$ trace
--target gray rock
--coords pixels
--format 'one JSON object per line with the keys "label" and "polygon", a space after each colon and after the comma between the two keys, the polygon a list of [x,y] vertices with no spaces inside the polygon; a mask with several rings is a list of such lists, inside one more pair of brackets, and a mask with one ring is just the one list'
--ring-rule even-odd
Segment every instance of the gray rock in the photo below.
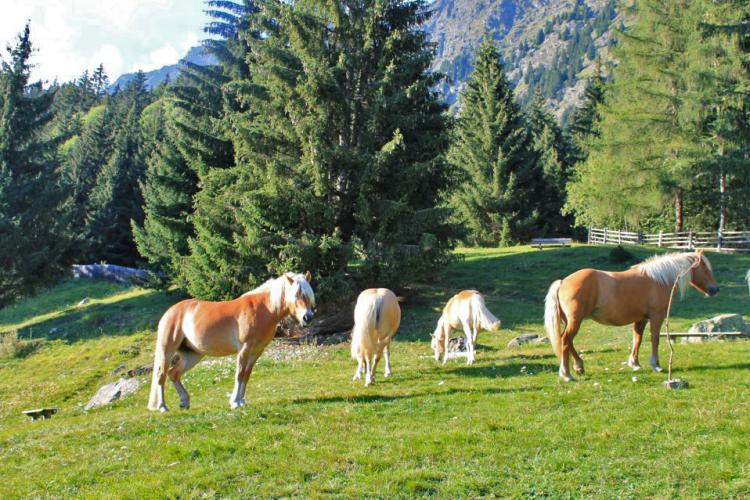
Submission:
{"label": "gray rock", "polygon": [[538,344],[548,342],[547,337],[534,334],[526,334],[517,337],[513,339],[508,343],[507,348],[514,348],[529,343],[534,343]]}
{"label": "gray rock", "polygon": [[750,327],[744,321],[741,315],[729,313],[716,316],[709,319],[700,321],[694,324],[689,328],[688,333],[703,334],[709,333],[714,335],[706,336],[682,337],[681,343],[700,343],[709,341],[720,340],[734,339],[738,337],[722,336],[720,332],[742,332],[744,336],[750,336]]}
{"label": "gray rock", "polygon": [[84,410],[89,410],[95,408],[108,405],[133,393],[144,383],[135,378],[126,379],[120,378],[118,381],[102,386],[86,405]]}

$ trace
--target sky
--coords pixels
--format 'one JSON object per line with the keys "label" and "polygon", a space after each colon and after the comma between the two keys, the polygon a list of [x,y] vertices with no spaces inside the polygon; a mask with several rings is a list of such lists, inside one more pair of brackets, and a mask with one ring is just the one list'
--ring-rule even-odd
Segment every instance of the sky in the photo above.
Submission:
{"label": "sky", "polygon": [[66,82],[75,79],[86,70],[91,71],[102,62],[112,83],[122,74],[140,70],[149,71],[176,62],[205,37],[202,30],[207,21],[203,0],[0,0],[0,57],[8,61],[7,44],[13,43],[28,19],[31,23],[31,39],[34,48],[32,78],[38,80]]}

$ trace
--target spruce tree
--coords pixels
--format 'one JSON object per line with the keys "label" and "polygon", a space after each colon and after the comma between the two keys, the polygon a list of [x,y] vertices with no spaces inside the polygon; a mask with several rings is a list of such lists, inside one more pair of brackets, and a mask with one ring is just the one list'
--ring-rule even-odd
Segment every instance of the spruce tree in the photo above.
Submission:
{"label": "spruce tree", "polygon": [[147,161],[147,169],[145,178],[140,184],[144,202],[143,210],[145,214],[143,224],[132,221],[134,238],[140,255],[144,257],[158,274],[164,277],[167,283],[180,283],[183,257],[188,253],[187,240],[192,234],[192,226],[189,220],[192,210],[193,197],[198,181],[196,172],[190,168],[187,162],[175,145],[173,137],[174,132],[167,129],[168,125],[164,124],[165,130],[158,134],[159,139]]}
{"label": "spruce tree", "polygon": [[362,259],[359,275],[363,282],[379,279],[382,284],[395,284],[414,275],[427,273],[446,258],[447,232],[442,211],[436,208],[447,175],[440,154],[446,147],[444,107],[433,89],[440,77],[428,72],[432,53],[425,34],[416,27],[423,18],[421,2],[406,3],[392,1],[357,4],[263,2],[242,38],[247,44],[248,77],[226,84],[228,115],[237,164],[233,168],[209,171],[196,198],[195,233],[187,266],[190,292],[198,295],[231,297],[277,272],[308,267],[319,274],[316,291],[336,296],[343,288],[343,272],[354,249]]}
{"label": "spruce tree", "polygon": [[566,186],[569,179],[574,158],[574,149],[570,138],[564,133],[551,113],[546,107],[541,93],[537,92],[527,110],[527,123],[532,137],[533,149],[536,153],[538,168],[542,174],[535,187],[539,208],[539,220],[538,229],[542,234],[561,235],[570,234],[573,222],[572,217],[561,214],[566,196]]}
{"label": "spruce tree", "polygon": [[67,236],[67,215],[64,210],[64,198],[56,165],[55,153],[58,140],[45,134],[46,126],[52,118],[53,93],[43,88],[41,84],[29,84],[30,68],[29,60],[32,50],[28,23],[13,47],[8,47],[9,61],[3,60],[0,72],[0,307],[18,297],[35,291],[63,275],[69,261],[69,242]]}
{"label": "spruce tree", "polygon": [[91,190],[87,206],[86,229],[88,244],[88,259],[95,262],[102,261],[124,265],[135,265],[137,258],[137,254],[131,228],[131,220],[139,224],[143,221],[142,200],[139,184],[145,173],[145,161],[143,157],[143,137],[140,120],[142,111],[148,102],[149,96],[145,88],[145,76],[141,72],[117,97],[115,123],[116,130],[112,154],[98,173],[95,185]]}
{"label": "spruce tree", "polygon": [[539,216],[539,207],[533,195],[539,172],[536,156],[532,149],[531,140],[523,116],[518,107],[500,61],[500,54],[492,40],[487,37],[477,51],[473,72],[460,96],[460,113],[448,157],[449,162],[463,174],[463,181],[457,188],[451,202],[457,218],[467,229],[467,243],[475,245],[506,245],[527,239],[531,236]]}
{"label": "spruce tree", "polygon": [[602,114],[598,137],[592,139],[587,160],[577,165],[575,179],[569,186],[568,208],[575,212],[577,222],[582,225],[594,224],[639,227],[647,218],[664,210],[672,200],[675,231],[683,228],[683,194],[691,185],[690,166],[696,161],[697,145],[693,124],[694,117],[686,115],[685,96],[690,85],[687,47],[697,28],[695,2],[691,0],[676,0],[672,2],[642,0],[637,3],[634,22],[621,36],[616,53],[620,62],[613,72],[614,83],[610,97],[600,109]]}

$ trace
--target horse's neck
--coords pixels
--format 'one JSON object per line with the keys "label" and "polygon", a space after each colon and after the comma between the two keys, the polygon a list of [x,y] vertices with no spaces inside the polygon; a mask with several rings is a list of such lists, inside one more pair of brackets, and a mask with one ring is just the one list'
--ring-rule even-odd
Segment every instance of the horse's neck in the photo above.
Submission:
{"label": "horse's neck", "polygon": [[289,313],[283,294],[279,303],[279,304],[274,305],[271,295],[271,289],[263,289],[253,293],[247,294],[243,297],[249,302],[255,302],[257,307],[261,303],[269,314],[269,319],[274,325],[278,325]]}

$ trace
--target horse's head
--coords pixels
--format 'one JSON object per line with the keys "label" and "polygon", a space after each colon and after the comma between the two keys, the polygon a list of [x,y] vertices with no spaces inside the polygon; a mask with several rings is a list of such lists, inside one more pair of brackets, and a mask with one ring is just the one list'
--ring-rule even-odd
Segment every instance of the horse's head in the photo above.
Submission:
{"label": "horse's head", "polygon": [[286,296],[286,303],[288,308],[289,314],[295,317],[301,326],[306,326],[314,317],[315,300],[314,293],[310,285],[311,275],[308,270],[304,275],[300,274],[289,273],[285,274],[288,284]]}
{"label": "horse's head", "polygon": [[703,253],[703,250],[696,250],[695,259],[692,269],[690,280],[690,284],[698,290],[708,296],[715,296],[719,291],[719,287],[712,273],[712,267],[710,263]]}

